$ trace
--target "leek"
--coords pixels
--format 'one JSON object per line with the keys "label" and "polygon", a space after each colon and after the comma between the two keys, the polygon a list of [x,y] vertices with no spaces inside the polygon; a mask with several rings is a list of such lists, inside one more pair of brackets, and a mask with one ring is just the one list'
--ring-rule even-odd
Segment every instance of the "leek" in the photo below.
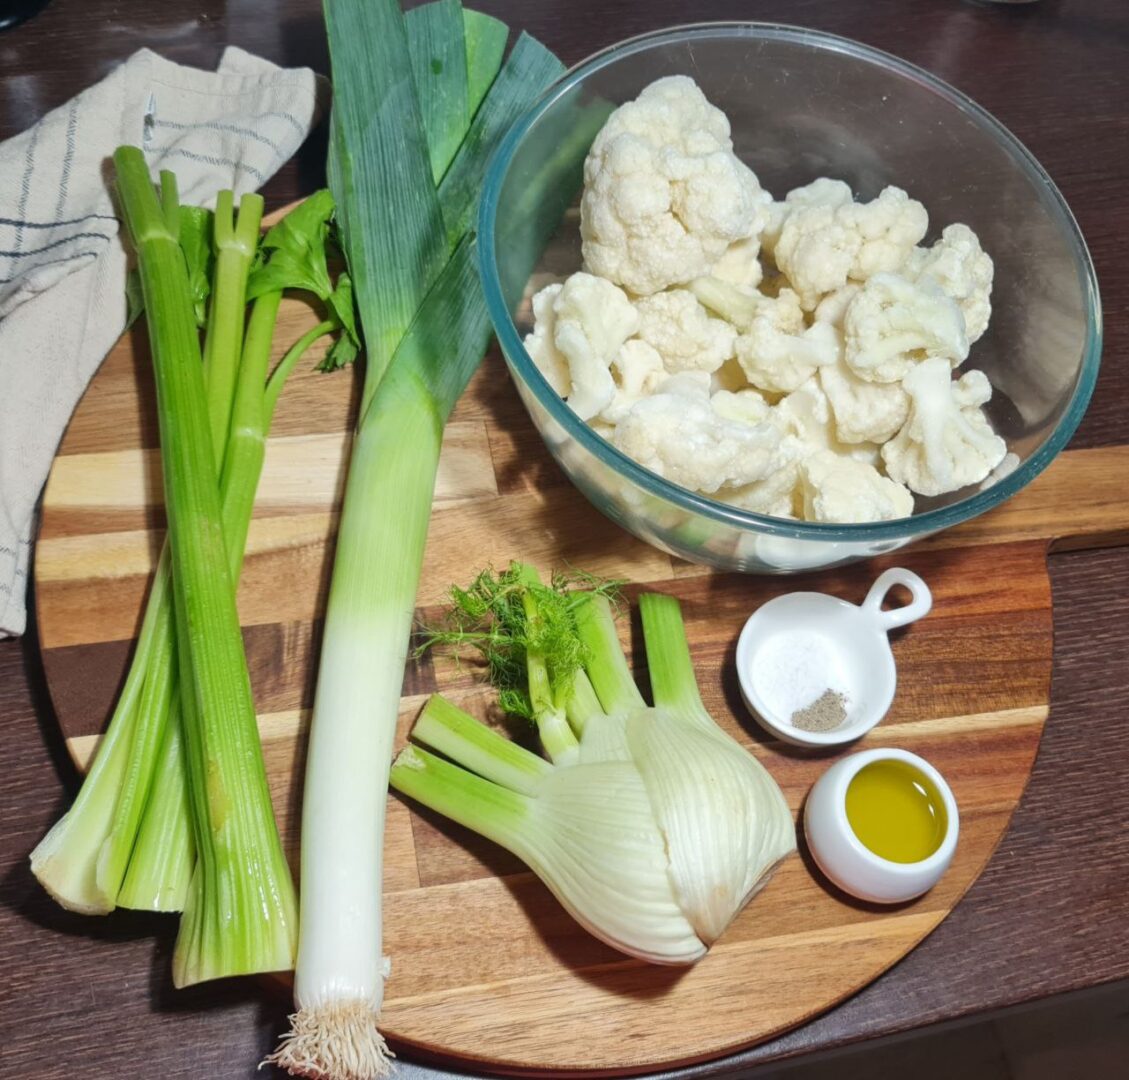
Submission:
{"label": "leek", "polygon": [[[304,785],[301,862],[302,903],[292,1028],[270,1060],[296,1074],[331,1080],[365,1080],[387,1072],[389,1052],[377,1027],[386,971],[382,950],[382,840],[389,763],[442,435],[446,419],[486,349],[489,322],[466,232],[485,163],[503,129],[563,68],[533,39],[524,38],[495,79],[487,67],[490,24],[464,18],[458,4],[443,1],[405,19],[395,0],[327,0],[325,10],[335,91],[328,170],[366,346],[364,383],[342,510],[320,658]],[[466,79],[466,88],[423,86],[421,72]],[[473,50],[460,65],[450,59],[468,48],[467,27],[473,28]],[[490,86],[476,112],[470,104],[488,82]],[[455,116],[444,114],[440,101],[455,102]]]}
{"label": "leek", "polygon": [[[781,791],[763,767],[709,717],[698,692],[678,602],[670,596],[642,594],[640,602],[654,705],[647,708],[633,680],[617,636],[609,600],[598,592],[585,593],[579,603],[538,585],[529,568],[511,570],[508,580],[522,583],[540,610],[572,615],[572,642],[555,646],[564,656],[582,655],[582,667],[574,673],[566,713],[578,739],[578,753],[565,763],[549,763],[510,742],[439,696],[431,697],[412,731],[413,740],[392,765],[390,781],[395,789],[512,851],[536,873],[572,915],[594,935],[627,954],[658,964],[688,964],[700,959],[795,844],[794,823]],[[490,656],[512,638],[538,634],[536,624],[499,631],[496,623],[486,622],[480,638],[464,637]],[[530,694],[536,677],[533,652],[526,652]],[[443,631],[431,641],[451,644],[451,637]],[[492,601],[491,614],[504,611]]]}

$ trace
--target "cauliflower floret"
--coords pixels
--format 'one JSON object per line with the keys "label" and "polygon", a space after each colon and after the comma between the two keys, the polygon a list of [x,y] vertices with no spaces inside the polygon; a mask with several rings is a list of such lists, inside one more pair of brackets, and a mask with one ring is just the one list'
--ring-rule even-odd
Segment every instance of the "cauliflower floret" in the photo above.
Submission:
{"label": "cauliflower floret", "polygon": [[845,355],[847,363],[863,380],[875,382],[895,382],[905,377],[915,364],[927,357],[943,357],[955,368],[967,358],[969,346],[960,309],[930,280],[914,284],[895,274],[879,273],[870,278],[847,308],[844,319]]}
{"label": "cauliflower floret", "polygon": [[899,268],[928,229],[928,216],[923,206],[898,187],[887,187],[869,203],[854,202],[849,185],[841,181],[824,178],[790,192],[782,204],[773,204],[766,229],[762,233],[762,246],[773,251],[777,265],[800,295],[804,310],[812,311],[823,295],[840,290],[850,280],[865,281],[876,272],[891,272]]}
{"label": "cauliflower floret", "polygon": [[726,501],[750,511],[781,517],[801,517],[802,503],[799,490],[801,462],[822,450],[872,467],[880,461],[879,448],[872,444],[844,445],[836,440],[829,403],[816,378],[811,379],[770,409],[770,420],[781,433],[777,468],[763,479],[724,495]]}
{"label": "cauliflower floret", "polygon": [[935,357],[922,361],[906,377],[902,383],[911,400],[909,419],[900,432],[881,449],[889,477],[924,495],[939,495],[982,481],[1003,459],[1006,453],[1005,441],[995,434],[981,408],[987,381],[981,372],[970,371],[954,384],[947,359]]}
{"label": "cauliflower floret", "polygon": [[850,204],[854,200],[850,186],[843,181],[825,177],[820,177],[806,185],[790,190],[784,199],[785,209],[789,213],[799,209],[821,205],[827,205],[836,208]]}
{"label": "cauliflower floret", "polygon": [[844,444],[837,439],[830,403],[817,377],[813,377],[795,391],[782,399],[773,409],[774,420],[786,434],[794,435],[804,446],[804,455],[824,449],[875,465],[880,459],[878,446],[872,443]]}
{"label": "cauliflower floret", "polygon": [[760,242],[757,235],[731,244],[713,266],[711,273],[713,277],[751,292],[756,289],[763,277],[763,268],[759,260]]}
{"label": "cauliflower floret", "polygon": [[571,408],[582,420],[589,420],[609,405],[617,391],[609,366],[624,342],[637,331],[639,314],[624,292],[608,281],[581,272],[573,275],[562,285],[549,285],[534,297],[532,304],[536,322],[534,330],[526,339],[526,347],[534,361],[556,391],[566,398]]}
{"label": "cauliflower floret", "polygon": [[911,281],[920,281],[927,278],[936,283],[944,293],[957,303],[963,313],[969,342],[974,344],[987,329],[991,313],[990,301],[994,272],[993,260],[982,248],[976,234],[966,226],[958,223],[944,228],[940,239],[929,248],[915,248],[909,256],[901,273]]}
{"label": "cauliflower floret", "polygon": [[759,235],[760,252],[770,259],[774,259],[776,246],[785,220],[789,212],[789,204],[785,201],[773,201],[767,204],[765,210],[765,224]]}
{"label": "cauliflower floret", "polygon": [[[804,316],[797,296],[791,289],[783,288],[775,299],[758,293],[749,293],[711,276],[695,280],[689,288],[702,303],[745,332],[734,344],[737,360],[745,379],[762,389],[775,393],[786,392],[797,387],[830,354],[832,345],[825,331],[805,331]],[[837,339],[833,346],[837,353]]]}
{"label": "cauliflower floret", "polygon": [[906,421],[909,410],[909,397],[898,383],[873,383],[860,379],[843,360],[820,369],[818,375],[834,416],[836,433],[840,441],[847,443],[873,442],[882,443],[894,436]]}
{"label": "cauliflower floret", "polygon": [[747,485],[771,473],[779,466],[781,436],[777,427],[771,421],[752,425],[724,418],[712,407],[708,390],[708,377],[700,372],[685,372],[667,379],[656,393],[637,402],[615,428],[613,443],[622,451],[648,469],[684,487],[710,495],[725,487]]}
{"label": "cauliflower floret", "polygon": [[554,309],[555,302],[563,287],[561,283],[553,283],[543,288],[532,297],[531,303],[534,319],[534,330],[524,338],[525,348],[554,391],[563,397],[567,397],[572,385],[567,360],[555,345],[556,315]]}
{"label": "cauliflower floret", "polygon": [[[840,181],[817,182],[804,190],[817,189],[812,196],[800,199],[786,215],[774,248],[774,256],[777,265],[798,295],[804,311],[814,310],[823,294],[843,288],[863,244],[858,230],[838,220],[844,188],[849,201],[850,189]],[[790,202],[798,192],[791,192],[785,202]]]}
{"label": "cauliflower floret", "polygon": [[871,465],[844,457],[827,450],[820,450],[806,457],[799,467],[800,486],[803,502],[803,518],[809,521],[840,523],[857,523],[890,520],[912,515],[914,502],[912,494],[902,485],[883,476]]}
{"label": "cauliflower floret", "polygon": [[636,304],[639,316],[638,336],[659,352],[668,371],[672,374],[686,370],[716,371],[728,359],[734,355],[735,330],[730,324],[709,314],[692,292],[685,289],[673,289],[640,299]]}
{"label": "cauliflower floret", "polygon": [[793,436],[786,436],[781,442],[778,452],[779,466],[762,480],[723,493],[722,497],[727,503],[752,512],[780,518],[794,518],[799,516],[798,495],[798,462],[804,450],[799,440]]}
{"label": "cauliflower floret", "polygon": [[960,379],[952,382],[951,387],[952,396],[957,405],[962,408],[973,408],[985,405],[992,397],[992,386],[987,376],[982,370],[972,369],[963,374]]}
{"label": "cauliflower floret", "polygon": [[876,273],[896,271],[928,231],[928,215],[924,206],[898,187],[890,186],[883,189],[877,197],[868,203],[852,203],[841,205],[836,214],[837,221],[857,232],[862,241],[849,274],[853,280],[864,281]]}
{"label": "cauliflower floret", "polygon": [[782,288],[776,296],[768,296],[755,291],[747,291],[712,275],[697,279],[690,283],[689,289],[701,303],[740,330],[747,330],[758,317],[768,317],[775,328],[783,333],[800,334],[805,326],[804,314],[794,290]]}
{"label": "cauliflower floret", "polygon": [[851,282],[831,293],[825,295],[814,310],[813,320],[817,322],[825,322],[842,329],[847,308],[861,290],[861,285]]}
{"label": "cauliflower floret", "polygon": [[585,188],[581,203],[582,250],[586,269],[645,296],[706,273],[734,242],[757,235],[765,223],[767,202],[754,173],[733,154],[728,118],[709,103],[692,79],[674,75],[652,83],[636,98],[613,112],[594,141],[584,166]]}
{"label": "cauliflower floret", "polygon": [[747,332],[736,339],[735,347],[737,358],[753,386],[772,393],[789,393],[797,389],[813,375],[818,368],[836,363],[840,359],[842,347],[838,330],[826,323],[816,323],[799,334],[784,333],[775,326],[770,315],[762,315],[754,319]]}
{"label": "cauliflower floret", "polygon": [[752,388],[733,392],[721,390],[712,393],[711,404],[716,413],[726,419],[749,424],[758,424],[770,418],[771,407],[762,395]]}
{"label": "cauliflower floret", "polygon": [[661,355],[650,345],[638,339],[630,339],[620,348],[611,364],[611,371],[616,384],[614,399],[601,411],[599,419],[615,425],[637,401],[655,392],[668,376]]}

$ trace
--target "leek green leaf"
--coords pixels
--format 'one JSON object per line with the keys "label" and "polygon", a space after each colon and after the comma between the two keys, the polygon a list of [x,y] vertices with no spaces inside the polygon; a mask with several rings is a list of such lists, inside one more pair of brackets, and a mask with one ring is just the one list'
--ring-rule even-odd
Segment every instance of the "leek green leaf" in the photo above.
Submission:
{"label": "leek green leaf", "polygon": [[427,141],[413,79],[403,15],[396,0],[366,0],[362,3],[327,0],[325,12],[335,91],[329,153],[329,181],[337,206],[343,210],[339,224],[366,340],[367,355],[365,400],[369,399],[423,299],[446,263],[449,249],[433,180]]}
{"label": "leek green leaf", "polygon": [[444,177],[439,189],[443,218],[450,242],[454,244],[471,225],[492,149],[511,126],[527,109],[533,96],[546,88],[565,71],[563,64],[537,40],[523,33],[519,38],[478,111],[454,160]]}
{"label": "leek green leaf", "polygon": [[478,11],[463,9],[464,32],[466,48],[467,93],[469,118],[473,118],[497,74],[502,62],[509,33],[509,27],[499,20]]}
{"label": "leek green leaf", "polygon": [[439,182],[457,151],[469,124],[467,58],[461,3],[457,0],[437,0],[406,12],[405,19],[412,67],[427,142],[434,181]]}

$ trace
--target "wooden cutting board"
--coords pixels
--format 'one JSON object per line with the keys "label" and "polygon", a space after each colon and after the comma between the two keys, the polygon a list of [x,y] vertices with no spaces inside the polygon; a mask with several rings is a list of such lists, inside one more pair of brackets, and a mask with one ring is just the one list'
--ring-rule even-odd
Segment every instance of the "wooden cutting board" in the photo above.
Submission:
{"label": "wooden cutting board", "polygon": [[[784,579],[715,574],[670,558],[634,539],[592,509],[550,460],[494,351],[475,378],[447,428],[419,600],[424,610],[484,565],[520,557],[546,570],[565,563],[675,594],[682,600],[703,698],[714,716],[771,769],[797,815],[808,788],[836,756],[803,753],[766,738],[742,707],[733,668],[736,634],[752,609],[781,592],[815,587],[858,603],[881,568],[898,563],[920,572],[935,592],[934,612],[895,640],[900,686],[889,718],[859,745],[905,746],[932,761],[951,783],[961,810],[961,838],[954,864],[939,886],[918,901],[886,910],[853,901],[821,881],[802,845],[702,961],[690,970],[653,967],[624,957],[585,934],[512,856],[395,797],[390,798],[386,850],[386,949],[393,960],[383,1019],[388,1037],[404,1048],[505,1072],[641,1072],[722,1055],[796,1026],[854,993],[906,954],[945,917],[990,858],[1025,787],[1047,715],[1052,651],[1051,597],[1044,556],[1050,539],[1075,545],[1125,542],[1129,534],[1123,479],[1129,467],[1129,448],[1067,452],[1029,488],[995,512],[892,557],[837,571]],[[46,490],[35,568],[38,623],[47,679],[67,744],[80,766],[89,760],[121,681],[164,527],[152,384],[143,327],[126,336],[106,360],[71,422]],[[310,366],[287,387],[274,425],[238,597],[272,793],[292,863],[296,870],[304,741],[357,380],[351,372],[317,375]],[[406,671],[400,742],[427,693],[439,689],[484,717],[490,701],[469,670],[427,658]],[[284,303],[278,351],[315,321],[303,303]],[[639,627],[623,625],[624,641],[639,642]]]}

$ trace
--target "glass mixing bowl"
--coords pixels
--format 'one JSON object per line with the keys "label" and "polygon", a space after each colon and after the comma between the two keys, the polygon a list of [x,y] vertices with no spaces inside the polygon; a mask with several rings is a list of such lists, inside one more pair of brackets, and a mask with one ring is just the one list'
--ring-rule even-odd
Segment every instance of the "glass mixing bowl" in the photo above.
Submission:
{"label": "glass mixing bowl", "polygon": [[[597,508],[629,531],[673,555],[724,569],[779,573],[831,566],[883,553],[986,512],[1020,490],[1052,461],[1079,424],[1097,377],[1101,344],[1100,303],[1092,263],[1073,216],[1050,178],[1019,141],[974,102],[924,71],[887,54],[835,36],[786,26],[749,23],[688,26],[646,35],[607,49],[568,72],[512,129],[490,165],[479,214],[479,260],[487,303],[508,366],[533,422],[564,472]],[[632,461],[579,420],[538,371],[522,344],[532,322],[529,298],[540,286],[581,269],[578,205],[582,159],[607,114],[656,79],[671,74],[689,74],[731,121],[735,150],[776,197],[821,175],[844,179],[860,199],[872,199],[885,185],[899,185],[924,204],[930,216],[929,244],[948,223],[963,222],[974,230],[995,262],[992,322],[964,367],[984,369],[996,391],[986,411],[1018,465],[988,485],[932,499],[917,497],[917,512],[910,518],[872,524],[836,525],[778,519],[744,511],[674,485]]]}

